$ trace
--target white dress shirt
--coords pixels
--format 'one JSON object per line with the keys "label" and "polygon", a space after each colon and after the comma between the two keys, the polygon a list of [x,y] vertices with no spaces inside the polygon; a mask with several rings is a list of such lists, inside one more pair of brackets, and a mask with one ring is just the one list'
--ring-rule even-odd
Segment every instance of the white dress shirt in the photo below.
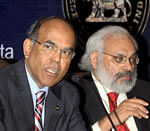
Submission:
{"label": "white dress shirt", "polygon": [[[110,90],[106,88],[108,87],[103,87],[103,86],[96,78],[92,73],[92,77],[97,88],[100,96],[101,96],[102,101],[108,113],[110,113],[109,108],[109,102],[108,98],[107,93],[112,92],[114,92]],[[135,121],[133,117],[129,117],[126,122],[127,125],[130,131],[138,131],[137,127],[135,123]],[[117,100],[117,105],[118,105],[122,102],[127,99],[127,95],[124,93],[120,93]],[[101,131],[99,126],[98,123],[99,122],[97,122],[93,124],[92,127],[93,131]],[[115,129],[111,130],[114,131],[114,130]]]}
{"label": "white dress shirt", "polygon": [[[25,67],[27,76],[30,88],[33,100],[34,107],[33,111],[35,109],[36,105],[36,93],[40,91],[45,91],[46,93],[45,98],[45,100],[48,94],[48,87],[47,86],[41,89],[39,88],[32,78],[27,70],[26,65]],[[45,101],[43,106],[42,113],[42,127],[44,127],[44,121],[45,107]]]}

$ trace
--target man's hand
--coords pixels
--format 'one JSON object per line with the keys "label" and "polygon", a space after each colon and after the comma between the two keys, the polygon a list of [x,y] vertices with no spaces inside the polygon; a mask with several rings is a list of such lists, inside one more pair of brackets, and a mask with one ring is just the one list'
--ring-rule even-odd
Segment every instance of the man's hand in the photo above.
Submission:
{"label": "man's hand", "polygon": [[[149,104],[143,100],[136,98],[131,98],[133,99],[129,99],[124,101],[116,108],[114,112],[110,113],[110,116],[115,126],[119,125],[124,122],[131,116],[132,116],[136,117],[140,119],[143,118],[147,119],[149,118],[148,113],[149,113],[147,109],[146,108]],[[103,119],[98,122],[101,129],[103,131],[103,128],[106,131],[106,130],[110,130],[112,127],[112,126],[108,118],[106,117],[103,118]]]}
{"label": "man's hand", "polygon": [[[145,106],[148,106],[148,103],[143,100],[136,98],[131,98],[133,99],[129,99],[124,101],[115,109],[115,113],[113,114],[117,115],[118,122],[120,121],[122,123],[126,121],[130,116],[132,116],[136,117],[140,119],[143,118],[147,119],[150,116],[146,115],[149,113]],[[118,125],[120,124],[119,122]]]}

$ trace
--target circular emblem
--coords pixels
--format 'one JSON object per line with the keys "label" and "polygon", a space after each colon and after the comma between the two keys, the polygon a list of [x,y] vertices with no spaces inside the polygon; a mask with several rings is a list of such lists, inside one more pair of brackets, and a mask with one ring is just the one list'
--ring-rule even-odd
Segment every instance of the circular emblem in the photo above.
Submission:
{"label": "circular emblem", "polygon": [[85,45],[85,43],[88,37],[93,33],[104,26],[109,25],[119,25],[125,28],[132,34],[136,36],[143,33],[149,17],[149,0],[63,0],[63,9],[65,17],[71,21],[77,31],[78,37],[81,43],[81,44]]}

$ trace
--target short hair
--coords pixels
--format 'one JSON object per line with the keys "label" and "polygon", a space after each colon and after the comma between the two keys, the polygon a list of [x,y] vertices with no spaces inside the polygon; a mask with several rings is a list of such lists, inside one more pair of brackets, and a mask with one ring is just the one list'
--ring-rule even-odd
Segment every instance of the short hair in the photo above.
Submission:
{"label": "short hair", "polygon": [[83,56],[81,58],[79,65],[80,69],[88,71],[92,71],[92,66],[90,60],[90,56],[91,52],[96,51],[99,53],[99,60],[102,60],[102,55],[101,55],[104,49],[104,44],[105,40],[109,37],[126,36],[130,38],[133,42],[134,46],[135,46],[136,50],[138,50],[138,46],[136,41],[135,40],[127,30],[122,27],[118,26],[114,26],[110,25],[105,27],[104,27],[98,30],[98,31],[91,35],[87,41],[85,52]]}
{"label": "short hair", "polygon": [[[52,17],[48,17],[40,18],[33,23],[27,32],[27,37],[32,40],[33,38],[33,40],[37,40],[39,35],[39,32],[41,25],[49,20],[58,19],[63,21],[68,24],[71,28],[75,36],[75,43],[74,48],[75,48],[77,39],[76,36],[76,32],[74,28],[71,24],[70,21],[69,21],[66,19],[62,17],[56,16],[50,16]],[[33,41],[33,45],[35,42],[36,41]]]}

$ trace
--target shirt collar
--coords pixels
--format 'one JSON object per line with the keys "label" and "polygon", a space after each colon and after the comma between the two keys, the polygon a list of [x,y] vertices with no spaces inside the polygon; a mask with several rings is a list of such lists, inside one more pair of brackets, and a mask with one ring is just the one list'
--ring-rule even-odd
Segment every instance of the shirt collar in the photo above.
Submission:
{"label": "shirt collar", "polygon": [[27,69],[26,65],[25,64],[25,69],[27,76],[27,77],[29,84],[32,95],[40,91],[45,91],[46,92],[46,96],[47,96],[49,87],[47,86],[46,86],[41,89],[40,89],[32,78]]}

